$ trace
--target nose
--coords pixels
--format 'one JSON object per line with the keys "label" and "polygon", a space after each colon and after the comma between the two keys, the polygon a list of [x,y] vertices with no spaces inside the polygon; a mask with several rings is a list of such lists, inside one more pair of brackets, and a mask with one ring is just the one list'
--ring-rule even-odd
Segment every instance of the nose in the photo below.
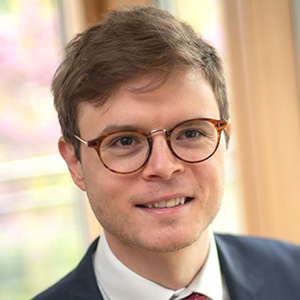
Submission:
{"label": "nose", "polygon": [[164,132],[157,132],[155,136],[156,137],[152,137],[152,151],[148,161],[142,171],[142,175],[145,180],[169,180],[175,174],[181,174],[184,170],[184,163],[174,156],[168,146]]}

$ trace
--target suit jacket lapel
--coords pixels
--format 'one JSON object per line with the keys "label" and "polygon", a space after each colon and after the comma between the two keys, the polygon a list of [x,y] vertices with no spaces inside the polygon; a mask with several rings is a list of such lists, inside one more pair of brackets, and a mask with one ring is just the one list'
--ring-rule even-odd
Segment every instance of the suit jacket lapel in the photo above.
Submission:
{"label": "suit jacket lapel", "polygon": [[98,288],[94,271],[92,263],[92,255],[96,249],[98,242],[97,238],[92,244],[88,250],[88,251],[78,266],[69,276],[72,276],[70,287],[69,286],[70,299],[76,300],[80,300],[93,299],[103,300],[102,296]]}
{"label": "suit jacket lapel", "polygon": [[220,235],[215,235],[219,257],[221,268],[222,273],[225,278],[230,297],[231,300],[250,300],[261,299],[260,294],[261,288],[263,284],[263,280],[259,277],[255,268],[248,262],[246,257],[238,250],[238,246],[228,242]]}

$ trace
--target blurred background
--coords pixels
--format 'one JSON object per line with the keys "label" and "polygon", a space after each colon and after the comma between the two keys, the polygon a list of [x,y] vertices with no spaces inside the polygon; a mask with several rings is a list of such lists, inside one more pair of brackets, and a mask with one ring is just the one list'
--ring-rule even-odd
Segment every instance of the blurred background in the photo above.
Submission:
{"label": "blurred background", "polygon": [[72,182],[62,158],[58,156],[57,143],[60,132],[50,90],[51,79],[61,59],[63,46],[77,33],[99,21],[104,10],[117,7],[121,4],[152,5],[165,9],[191,25],[218,49],[224,61],[228,79],[233,131],[228,153],[227,174],[227,186],[222,209],[213,225],[214,231],[278,238],[300,244],[300,114],[299,81],[300,59],[300,0],[145,0],[141,1],[111,0],[0,0],[0,299],[10,300],[29,299],[71,270],[79,261],[88,245],[101,231],[88,206],[85,196]]}

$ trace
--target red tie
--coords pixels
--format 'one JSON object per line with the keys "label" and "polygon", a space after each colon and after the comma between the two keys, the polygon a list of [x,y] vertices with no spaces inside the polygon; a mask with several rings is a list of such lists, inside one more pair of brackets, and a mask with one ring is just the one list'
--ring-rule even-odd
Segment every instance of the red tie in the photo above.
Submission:
{"label": "red tie", "polygon": [[188,296],[189,297],[182,299],[185,300],[207,300],[207,297],[199,294],[193,293],[192,295]]}

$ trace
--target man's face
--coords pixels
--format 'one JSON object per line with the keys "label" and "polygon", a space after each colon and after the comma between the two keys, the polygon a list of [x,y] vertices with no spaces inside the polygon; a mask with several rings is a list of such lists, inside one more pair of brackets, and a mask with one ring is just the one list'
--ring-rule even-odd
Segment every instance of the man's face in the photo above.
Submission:
{"label": "man's face", "polygon": [[[116,174],[105,168],[100,161],[95,150],[81,145],[81,163],[77,163],[75,168],[76,178],[74,180],[81,189],[86,190],[92,208],[97,218],[105,230],[108,241],[121,249],[137,249],[158,252],[165,252],[178,250],[192,244],[202,235],[207,235],[207,227],[215,217],[220,207],[225,178],[224,163],[226,148],[223,134],[218,150],[211,158],[201,163],[191,164],[179,160],[169,151],[163,131],[153,135],[153,149],[149,161],[141,170],[129,175]],[[79,116],[79,125],[81,137],[86,140],[90,140],[99,136],[109,127],[131,127],[147,133],[155,129],[170,129],[180,122],[195,118],[205,118],[220,119],[217,103],[209,83],[204,79],[202,75],[193,71],[185,72],[181,71],[172,76],[166,84],[157,89],[143,93],[133,93],[129,89],[145,86],[154,77],[147,75],[123,87],[117,95],[103,106],[97,108],[87,103],[81,104]],[[177,206],[165,208],[148,208],[147,204],[160,203],[177,198],[190,200]]]}

